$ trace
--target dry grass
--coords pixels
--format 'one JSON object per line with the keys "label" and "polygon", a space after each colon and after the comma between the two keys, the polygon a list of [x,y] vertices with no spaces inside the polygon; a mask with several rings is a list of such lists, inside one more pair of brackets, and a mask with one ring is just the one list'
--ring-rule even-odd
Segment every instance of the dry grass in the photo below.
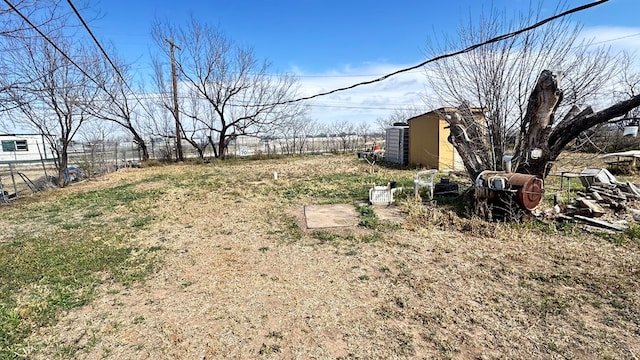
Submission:
{"label": "dry grass", "polygon": [[[162,265],[145,280],[126,284],[103,280],[92,303],[63,312],[55,324],[38,329],[24,343],[28,358],[132,359],[303,358],[434,358],[439,359],[560,358],[636,359],[640,354],[640,242],[632,235],[627,242],[612,242],[600,236],[585,234],[573,227],[499,224],[463,218],[444,207],[426,207],[407,198],[400,200],[408,218],[399,227],[368,220],[367,226],[339,230],[307,231],[302,220],[302,207],[307,204],[356,202],[366,198],[369,185],[394,180],[410,187],[413,171],[380,168],[377,174],[366,173],[368,167],[349,156],[320,156],[294,159],[170,166],[125,170],[100,179],[15,204],[16,211],[28,211],[63,194],[99,194],[129,183],[136,192],[158,194],[123,205],[117,202],[94,217],[92,221],[130,222],[127,241],[139,248],[161,249]],[[7,235],[29,226],[47,227],[28,217],[20,224],[3,215],[0,224]],[[145,218],[141,227],[134,224],[139,218]]]}

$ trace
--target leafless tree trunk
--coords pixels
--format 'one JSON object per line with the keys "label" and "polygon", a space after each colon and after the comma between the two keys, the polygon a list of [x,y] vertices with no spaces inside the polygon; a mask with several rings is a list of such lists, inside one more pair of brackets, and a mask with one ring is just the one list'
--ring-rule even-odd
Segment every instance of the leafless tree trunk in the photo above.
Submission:
{"label": "leafless tree trunk", "polygon": [[306,148],[306,151],[309,151],[309,139],[314,137],[317,129],[317,122],[309,118],[305,117],[303,118],[299,118],[300,131],[298,133],[298,139],[297,150],[300,155],[304,154]]}
{"label": "leafless tree trunk", "polygon": [[[557,146],[552,140],[560,140],[552,129],[565,124],[576,115],[576,106],[596,101],[598,93],[607,86],[618,70],[618,58],[610,55],[606,49],[589,47],[587,43],[577,41],[581,29],[567,18],[562,18],[537,29],[509,39],[489,44],[459,56],[446,59],[427,69],[427,78],[440,103],[454,106],[463,103],[486,109],[486,119],[474,135],[471,127],[479,127],[463,110],[458,116],[452,118],[452,138],[460,144],[466,142],[468,149],[457,149],[465,161],[471,178],[484,169],[501,170],[503,155],[512,154],[518,163],[518,170],[544,175],[548,169],[544,169],[550,158],[554,158]],[[508,21],[505,14],[495,11],[487,15],[480,15],[477,26],[470,25],[461,27],[458,40],[439,45],[431,44],[431,50],[440,53],[450,47],[462,48],[479,43],[503,33],[518,29],[537,20],[543,8],[541,4],[515,21]],[[538,147],[544,155],[538,156],[538,151],[530,152]],[[562,77],[562,92],[557,84]],[[553,124],[557,119],[563,119],[559,124]],[[476,14],[469,24],[475,22]]]}
{"label": "leafless tree trunk", "polygon": [[[521,139],[514,155],[515,167],[517,172],[536,175],[543,178],[548,175],[550,168],[550,163],[556,160],[567,144],[575,139],[583,132],[595,126],[624,115],[640,106],[640,95],[636,95],[607,107],[597,112],[590,107],[582,109],[575,106],[563,118],[560,122],[554,124],[555,113],[562,99],[562,93],[559,88],[557,78],[551,71],[544,70],[541,74],[536,85],[529,98],[528,109],[521,123]],[[460,154],[471,178],[475,178],[482,171],[490,168],[489,160],[480,154],[486,153],[486,145],[482,145],[482,134],[470,131],[475,121],[464,114],[454,113],[449,118],[451,129],[451,141]]]}
{"label": "leafless tree trunk", "polygon": [[371,124],[368,122],[360,122],[356,127],[356,132],[358,136],[362,139],[362,147],[363,149],[366,145],[368,140],[371,134]]}

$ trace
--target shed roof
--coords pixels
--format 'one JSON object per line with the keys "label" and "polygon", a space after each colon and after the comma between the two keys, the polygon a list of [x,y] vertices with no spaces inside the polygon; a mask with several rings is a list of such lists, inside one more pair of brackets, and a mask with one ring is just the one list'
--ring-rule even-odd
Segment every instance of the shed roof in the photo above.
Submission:
{"label": "shed roof", "polygon": [[[448,114],[453,113],[459,111],[459,108],[455,107],[443,107],[433,110],[432,110],[423,114],[415,116],[407,120],[407,123],[420,117],[434,113],[439,115],[442,114]],[[469,109],[475,114],[484,114],[484,113],[489,110],[486,108],[482,108],[474,107]]]}

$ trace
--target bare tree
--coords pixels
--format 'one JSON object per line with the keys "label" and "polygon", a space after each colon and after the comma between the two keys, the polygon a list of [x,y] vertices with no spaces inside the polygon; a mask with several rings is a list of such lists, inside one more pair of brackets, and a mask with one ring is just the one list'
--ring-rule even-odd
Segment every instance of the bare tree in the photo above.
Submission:
{"label": "bare tree", "polygon": [[[303,154],[305,151],[310,152],[316,151],[313,146],[315,137],[319,126],[317,121],[307,117],[299,118],[299,121],[303,123],[300,126],[300,130],[298,133],[298,141],[297,146],[299,154]],[[311,144],[308,142],[311,141]]]}
{"label": "bare tree", "polygon": [[46,29],[47,31],[60,30],[63,23],[59,21],[68,15],[61,11],[59,4],[61,0],[19,0],[12,2],[10,7],[7,3],[0,4],[0,38],[12,37],[17,38],[36,36],[32,31],[32,26],[27,23],[18,13],[19,12],[31,21],[33,25],[39,28]]}
{"label": "bare tree", "polygon": [[[464,104],[457,115],[451,117],[451,140],[463,159],[470,176],[474,178],[480,172],[487,169],[502,169],[502,155],[513,153],[517,171],[546,176],[549,170],[548,163],[555,160],[564,146],[583,131],[594,125],[591,120],[580,123],[590,112],[579,110],[584,104],[597,100],[596,96],[616,73],[618,60],[605,49],[590,47],[588,43],[579,41],[580,26],[571,22],[569,18],[562,18],[537,29],[509,39],[492,43],[461,55],[440,61],[427,70],[427,79],[442,103],[453,105]],[[539,18],[543,3],[513,21],[507,20],[505,15],[494,11],[487,16],[482,15],[477,25],[463,26],[459,32],[459,40],[431,47],[431,51],[441,51],[450,47],[467,47],[529,24]],[[479,123],[470,110],[470,104],[486,109],[485,120]],[[565,91],[561,92],[558,83],[562,77]],[[556,125],[555,118],[564,119]]]}
{"label": "bare tree", "polygon": [[[636,96],[640,93],[640,66],[637,60],[637,53],[632,53],[624,52],[621,59],[620,68],[621,71],[616,79],[616,87],[614,91],[614,98],[617,100],[624,100]],[[629,111],[625,117],[630,118],[640,118],[640,106]]]}
{"label": "bare tree", "polygon": [[[59,11],[59,0],[22,0],[13,2],[10,7],[7,3],[0,4],[0,53],[5,54],[10,52],[19,51],[22,47],[21,42],[40,35],[33,31],[32,26],[24,20],[20,14],[29,19],[32,24],[45,32],[51,32],[60,29],[64,23],[60,21],[65,15]],[[26,85],[25,81],[14,73],[10,57],[3,55],[0,59],[0,111],[7,111],[11,109],[13,104],[10,100],[9,89]]]}
{"label": "bare tree", "polygon": [[206,148],[212,144],[210,127],[204,124],[213,125],[216,115],[211,113],[210,109],[204,101],[199,97],[197,92],[193,89],[189,89],[189,95],[186,103],[182,103],[188,107],[182,111],[188,116],[182,118],[181,122],[182,134],[182,138],[190,144],[197,151],[199,159],[204,159]]}
{"label": "bare tree", "polygon": [[[219,158],[225,158],[230,140],[241,135],[257,136],[269,132],[272,127],[281,122],[304,113],[305,109],[300,103],[283,103],[293,98],[297,89],[297,81],[293,76],[269,74],[270,63],[258,60],[252,49],[238,46],[229,39],[218,29],[200,23],[192,19],[190,23],[183,27],[174,27],[168,24],[156,23],[153,28],[153,36],[159,45],[171,36],[182,49],[176,55],[179,74],[182,80],[181,89],[194,89],[200,98],[205,101],[215,115],[203,119],[195,114],[184,114],[198,120],[210,129],[213,139],[218,138],[213,154]],[[161,46],[163,50],[167,47]]]}
{"label": "bare tree", "polygon": [[119,127],[121,126],[114,122],[92,119],[84,124],[78,131],[78,135],[82,143],[83,151],[83,164],[82,169],[86,176],[90,177],[107,172],[114,165],[113,161],[113,157],[109,156],[107,152],[116,138],[113,134],[118,134]]}
{"label": "bare tree", "polygon": [[[21,47],[16,46],[15,51],[4,54],[10,58],[16,78],[20,78],[24,85],[8,90],[9,100],[14,108],[15,120],[29,127],[34,128],[44,135],[55,155],[59,186],[64,186],[65,171],[67,167],[69,147],[79,129],[89,118],[85,105],[95,100],[97,93],[96,87],[91,85],[90,79],[49,43],[38,37],[29,37],[20,40]],[[57,46],[87,68],[95,63],[95,57],[78,44],[72,44],[71,40],[60,33],[55,39]]]}
{"label": "bare tree", "polygon": [[175,120],[170,109],[163,106],[163,102],[160,95],[152,95],[140,100],[143,102],[145,111],[140,114],[142,118],[141,123],[143,127],[142,131],[150,136],[150,140],[149,144],[151,148],[150,157],[166,161],[170,161],[175,153]]}
{"label": "bare tree", "polygon": [[366,146],[368,140],[372,134],[371,133],[371,125],[368,121],[363,121],[356,125],[356,133],[358,137],[362,139],[362,147]]}
{"label": "bare tree", "polygon": [[111,51],[111,64],[106,58],[95,56],[100,61],[92,67],[93,71],[92,77],[99,82],[94,85],[99,96],[96,100],[86,104],[86,110],[93,116],[99,119],[110,121],[121,126],[132,136],[134,144],[139,148],[143,162],[149,159],[149,153],[147,143],[142,132],[142,125],[138,119],[141,112],[149,112],[137,98],[131,85],[133,78],[131,74],[130,67],[125,61],[114,55],[114,51]]}
{"label": "bare tree", "polygon": [[333,135],[338,141],[340,148],[343,153],[354,150],[353,145],[355,134],[355,126],[351,123],[345,120],[336,120],[331,124],[330,130]]}
{"label": "bare tree", "polygon": [[313,134],[317,125],[315,121],[307,117],[296,117],[283,122],[278,126],[276,131],[273,133],[279,140],[283,151],[288,155],[299,154],[303,154],[307,145],[308,140]]}
{"label": "bare tree", "polygon": [[386,129],[392,126],[396,123],[404,123],[409,119],[416,116],[420,115],[426,112],[425,107],[413,106],[408,108],[400,109],[396,109],[392,112],[386,117],[382,118],[382,117],[376,119],[376,124],[378,127],[380,134],[385,134]]}

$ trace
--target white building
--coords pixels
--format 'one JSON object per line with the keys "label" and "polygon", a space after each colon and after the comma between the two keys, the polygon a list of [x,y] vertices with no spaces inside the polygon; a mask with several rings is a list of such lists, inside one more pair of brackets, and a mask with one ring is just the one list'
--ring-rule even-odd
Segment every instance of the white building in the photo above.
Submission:
{"label": "white building", "polygon": [[40,134],[0,134],[0,163],[24,163],[46,161],[51,161],[55,158],[50,148],[45,139],[44,135]]}

